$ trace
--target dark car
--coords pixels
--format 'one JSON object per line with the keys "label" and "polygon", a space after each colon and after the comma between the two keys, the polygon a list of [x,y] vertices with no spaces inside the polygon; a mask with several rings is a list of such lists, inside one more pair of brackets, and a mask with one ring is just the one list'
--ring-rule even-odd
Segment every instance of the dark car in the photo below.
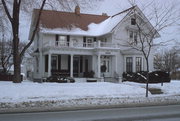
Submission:
{"label": "dark car", "polygon": [[75,82],[74,78],[68,77],[52,76],[51,76],[47,78],[46,81],[47,82],[52,82],[65,83],[74,83]]}

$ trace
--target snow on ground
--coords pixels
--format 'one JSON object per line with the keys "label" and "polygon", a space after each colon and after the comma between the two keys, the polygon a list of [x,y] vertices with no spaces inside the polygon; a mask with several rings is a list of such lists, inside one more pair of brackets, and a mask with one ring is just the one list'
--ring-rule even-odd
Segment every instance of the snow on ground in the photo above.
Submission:
{"label": "snow on ground", "polygon": [[50,100],[57,100],[68,99],[89,98],[106,98],[125,97],[141,97],[145,95],[145,89],[143,88],[125,84],[121,83],[119,84],[103,82],[91,83],[39,83],[27,82],[28,81],[18,84],[10,82],[0,82],[0,102],[21,102],[25,101]]}
{"label": "snow on ground", "polygon": [[[167,96],[176,95],[180,95],[180,89],[179,91],[180,87],[180,80],[171,80],[171,82],[169,83],[163,83],[163,86],[161,86],[161,83],[155,84],[149,84],[149,88],[154,88],[163,90],[161,91],[164,93],[156,96]],[[137,83],[131,82],[125,82],[123,83],[129,85],[133,86],[145,88],[146,86],[146,84]]]}
{"label": "snow on ground", "polygon": [[[19,102],[28,101],[57,100],[71,99],[88,98],[119,98],[144,97],[145,95],[145,84],[136,83],[132,82],[114,83],[103,82],[91,83],[35,83],[28,81],[23,81],[22,83],[18,84],[10,82],[1,81],[0,84],[0,102]],[[175,95],[179,96],[180,94],[180,80],[178,81],[172,80],[171,83],[164,83],[162,87],[161,84],[149,84],[149,88],[157,88],[162,90],[164,94],[154,95],[157,96],[168,96]],[[149,93],[150,97],[154,96]]]}
{"label": "snow on ground", "polygon": [[115,83],[102,82],[92,83],[35,83],[28,81],[23,81],[22,83],[18,84],[10,82],[0,81],[0,112],[29,112],[33,111],[68,110],[85,108],[87,109],[92,108],[117,107],[140,106],[160,105],[179,104],[180,102],[180,81],[174,81],[174,80],[170,83],[166,83],[162,88],[160,84],[150,84],[149,87],[152,88],[159,88],[163,90],[163,94],[153,95],[149,94],[149,98],[145,98],[145,84],[140,84],[131,82]]}

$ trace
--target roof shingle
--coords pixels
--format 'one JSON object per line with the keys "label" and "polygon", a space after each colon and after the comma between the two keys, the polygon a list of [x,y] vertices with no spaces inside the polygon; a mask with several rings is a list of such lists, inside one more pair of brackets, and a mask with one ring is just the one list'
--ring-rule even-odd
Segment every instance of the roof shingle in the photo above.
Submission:
{"label": "roof shingle", "polygon": [[[110,17],[108,16],[98,15],[86,14],[82,14],[78,15],[74,13],[66,12],[55,11],[49,10],[43,10],[41,16],[40,21],[40,25],[44,28],[54,29],[57,28],[63,28],[70,29],[74,27],[79,28],[85,31],[89,30],[88,29],[88,25],[92,23],[98,24]],[[34,10],[34,11],[37,16],[38,9],[37,9]]]}

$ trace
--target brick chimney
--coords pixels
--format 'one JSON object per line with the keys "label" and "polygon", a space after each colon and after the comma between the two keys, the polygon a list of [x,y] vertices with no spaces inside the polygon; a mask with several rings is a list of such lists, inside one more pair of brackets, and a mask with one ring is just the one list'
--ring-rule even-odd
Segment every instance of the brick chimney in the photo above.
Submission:
{"label": "brick chimney", "polygon": [[76,15],[80,15],[80,7],[77,5],[75,8],[75,13]]}
{"label": "brick chimney", "polygon": [[102,13],[102,16],[108,16],[107,13]]}

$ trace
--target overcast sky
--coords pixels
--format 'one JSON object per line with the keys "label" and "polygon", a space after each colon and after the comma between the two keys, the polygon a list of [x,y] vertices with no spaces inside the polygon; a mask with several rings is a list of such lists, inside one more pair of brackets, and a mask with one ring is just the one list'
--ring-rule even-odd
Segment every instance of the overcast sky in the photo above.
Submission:
{"label": "overcast sky", "polygon": [[[110,16],[111,16],[125,9],[126,9],[131,6],[128,1],[129,0],[101,0],[104,1],[92,7],[94,8],[85,10],[82,10],[81,8],[81,12],[86,13],[95,14],[99,14],[106,13]],[[180,41],[180,28],[179,31],[177,26],[173,26],[160,33],[161,34],[161,38],[158,39],[158,41],[164,41],[174,39],[178,41]],[[24,16],[23,16],[20,23],[22,28],[20,32],[22,41],[23,40],[27,40],[28,38],[30,22],[30,17]],[[176,4],[177,9],[180,11],[180,0],[155,0],[156,3],[160,5],[161,4],[167,6],[167,5],[172,3],[175,2]],[[151,2],[153,0],[136,0],[137,4],[140,9],[144,9],[144,6]],[[144,11],[146,16],[150,9],[150,8],[146,7],[148,8]],[[179,11],[179,15],[180,13]]]}

